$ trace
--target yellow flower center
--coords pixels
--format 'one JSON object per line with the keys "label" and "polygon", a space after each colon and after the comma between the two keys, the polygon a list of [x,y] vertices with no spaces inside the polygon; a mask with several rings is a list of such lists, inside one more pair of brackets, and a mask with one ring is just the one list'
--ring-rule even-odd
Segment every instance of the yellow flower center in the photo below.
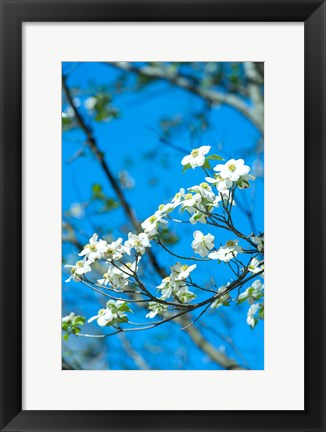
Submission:
{"label": "yellow flower center", "polygon": [[194,157],[198,157],[199,153],[198,149],[194,149],[193,151],[192,149],[191,156]]}
{"label": "yellow flower center", "polygon": [[150,222],[152,223],[156,221],[156,218],[153,214],[149,219]]}
{"label": "yellow flower center", "polygon": [[95,252],[96,250],[96,245],[92,244],[93,245],[89,245],[89,247],[90,251]]}
{"label": "yellow flower center", "polygon": [[236,245],[234,241],[228,240],[230,241],[227,241],[226,245],[229,247],[234,246]]}
{"label": "yellow flower center", "polygon": [[201,187],[205,189],[209,189],[209,185],[205,182],[204,182],[200,184]]}
{"label": "yellow flower center", "polygon": [[230,164],[228,167],[231,172],[234,172],[236,169],[236,165],[234,164]]}

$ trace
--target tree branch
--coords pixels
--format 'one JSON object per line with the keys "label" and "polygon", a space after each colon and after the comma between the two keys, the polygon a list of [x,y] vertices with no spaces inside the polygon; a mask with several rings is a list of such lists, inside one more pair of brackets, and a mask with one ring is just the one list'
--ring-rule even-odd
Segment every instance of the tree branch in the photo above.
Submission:
{"label": "tree branch", "polygon": [[[67,77],[63,76],[62,81],[63,89],[68,101],[74,112],[78,125],[84,132],[87,138],[87,143],[90,149],[95,156],[103,170],[109,182],[120,201],[126,215],[135,229],[138,231],[140,230],[140,225],[133,212],[129,204],[125,198],[122,190],[119,184],[113,175],[105,159],[103,154],[99,149],[91,128],[87,125],[75,104],[69,88],[66,81]],[[207,341],[197,328],[192,326],[187,329],[187,333],[195,344],[207,354],[214,362],[227,369],[242,369],[242,368],[223,354]],[[163,278],[167,276],[166,272],[159,264],[151,250],[149,250],[148,255],[151,263],[156,272]],[[183,315],[175,320],[180,323],[181,327],[185,327],[189,325],[191,321],[185,316]],[[180,81],[178,80],[178,85],[180,85]]]}
{"label": "tree branch", "polygon": [[243,101],[243,99],[236,95],[228,93],[222,93],[215,90],[204,88],[197,84],[192,80],[185,76],[179,73],[165,69],[158,65],[135,66],[129,62],[104,62],[104,64],[109,65],[124,71],[136,73],[137,74],[152,79],[160,79],[168,82],[176,86],[184,89],[206,100],[211,104],[225,104],[237,110],[250,120],[259,130],[262,134],[264,125],[260,114],[256,109],[251,107]]}

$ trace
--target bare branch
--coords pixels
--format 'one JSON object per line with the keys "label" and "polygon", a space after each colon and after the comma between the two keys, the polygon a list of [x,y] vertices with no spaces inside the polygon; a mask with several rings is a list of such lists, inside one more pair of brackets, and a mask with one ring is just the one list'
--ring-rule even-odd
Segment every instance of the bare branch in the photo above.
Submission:
{"label": "bare branch", "polygon": [[261,132],[263,132],[263,120],[260,114],[256,110],[245,103],[243,99],[236,95],[228,93],[222,93],[215,90],[204,88],[197,84],[187,77],[177,72],[172,72],[168,69],[164,69],[162,66],[158,65],[134,66],[131,62],[104,62],[106,64],[125,71],[135,73],[151,79],[160,79],[168,82],[176,86],[184,89],[206,100],[211,104],[225,104],[237,110],[250,120],[259,130]]}

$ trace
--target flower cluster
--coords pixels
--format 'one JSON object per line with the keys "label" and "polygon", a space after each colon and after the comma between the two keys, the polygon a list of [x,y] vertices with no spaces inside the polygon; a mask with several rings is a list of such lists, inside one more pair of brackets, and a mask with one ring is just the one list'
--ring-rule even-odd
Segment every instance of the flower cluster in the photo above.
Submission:
{"label": "flower cluster", "polygon": [[167,277],[162,280],[161,284],[156,287],[161,291],[161,299],[166,300],[172,296],[181,303],[189,303],[197,296],[189,290],[186,281],[192,271],[196,268],[196,263],[190,266],[186,265],[182,265],[178,262],[173,266],[171,268],[171,274]]}
{"label": "flower cluster", "polygon": [[252,240],[257,246],[258,251],[263,253],[264,251],[264,235],[259,235],[261,236],[255,236],[251,238]]}
{"label": "flower cluster", "polygon": [[[210,146],[201,146],[182,159],[183,171],[200,167],[205,171],[205,181],[186,189],[182,187],[168,203],[159,205],[155,212],[141,223],[141,232],[129,232],[126,241],[121,237],[110,242],[98,238],[97,233],[92,236],[79,254],[81,259],[74,265],[67,265],[71,273],[67,281],[82,282],[100,292],[116,291],[128,296],[137,294],[141,299],[134,298],[133,301],[145,304],[148,310],[146,317],[150,319],[160,316],[164,318],[165,312],[180,309],[185,311],[200,307],[201,302],[189,304],[198,296],[197,289],[212,293],[210,299],[204,301],[213,309],[229,305],[233,301],[240,303],[247,301],[250,306],[247,317],[247,323],[253,328],[263,316],[263,303],[264,287],[261,281],[257,279],[239,295],[239,291],[242,286],[246,287],[255,275],[263,277],[264,263],[261,258],[264,253],[264,234],[245,236],[235,229],[230,215],[235,202],[234,197],[236,190],[248,188],[249,182],[255,178],[250,175],[250,169],[242,159],[231,159],[224,164],[220,163],[213,167],[209,163],[223,160],[217,155],[209,155]],[[155,247],[161,246],[165,251],[170,252],[165,246],[163,234],[171,221],[180,223],[201,224],[227,230],[233,236],[226,243],[216,247],[218,235],[197,230],[192,232],[191,246],[194,253],[200,257],[187,258],[180,256],[183,260],[211,261],[215,265],[214,261],[226,263],[238,278],[229,282],[217,289],[213,279],[211,289],[201,287],[193,281],[191,274],[198,265],[176,262],[170,269],[170,274],[162,279],[159,285],[145,286],[139,275],[139,262],[143,269],[146,264],[146,253],[155,251]],[[129,322],[126,313],[131,311],[128,305],[128,299],[114,297],[87,322],[96,321],[100,327],[113,326],[121,330],[121,324]],[[68,333],[79,334],[77,324],[81,324],[82,319],[71,314],[63,319],[63,325]],[[86,276],[98,260],[103,264],[94,268],[97,272],[102,267],[104,272],[97,282],[91,281]],[[252,254],[247,265],[243,264],[238,255]],[[238,287],[238,297],[232,301],[230,292]],[[177,219],[171,214],[177,211],[182,215],[182,220]],[[247,243],[247,249],[238,243],[240,238],[242,243]],[[89,100],[89,107],[95,101]]]}
{"label": "flower cluster", "polygon": [[163,315],[166,310],[168,309],[167,305],[162,304],[157,302],[149,302],[148,308],[149,312],[146,314],[146,318],[151,318],[149,319],[156,317],[156,315]]}
{"label": "flower cluster", "polygon": [[98,311],[98,314],[92,317],[88,320],[88,324],[97,319],[97,324],[101,327],[110,326],[121,323],[128,322],[128,318],[127,317],[126,312],[131,312],[131,310],[126,302],[118,300],[117,301],[109,300],[106,305],[106,308],[103,308]]}
{"label": "flower cluster", "polygon": [[214,248],[214,236],[209,233],[205,236],[201,231],[197,230],[198,231],[195,231],[193,235],[194,239],[191,245],[195,253],[199,254],[202,257],[206,257],[209,253],[210,250]]}
{"label": "flower cluster", "polygon": [[[248,302],[250,306],[248,311],[247,318],[247,322],[250,327],[254,328],[258,322],[258,319],[264,319],[264,302],[256,302],[263,297],[264,286],[260,280],[255,280],[249,288],[248,288],[242,293],[238,297],[238,304],[242,303],[246,301]],[[257,311],[258,313],[257,318],[256,315]]]}
{"label": "flower cluster", "polygon": [[85,323],[85,318],[81,316],[77,315],[76,316],[74,312],[71,312],[70,314],[62,318],[62,329],[64,333],[64,339],[67,340],[71,334],[77,335],[81,330],[80,327],[81,326]]}

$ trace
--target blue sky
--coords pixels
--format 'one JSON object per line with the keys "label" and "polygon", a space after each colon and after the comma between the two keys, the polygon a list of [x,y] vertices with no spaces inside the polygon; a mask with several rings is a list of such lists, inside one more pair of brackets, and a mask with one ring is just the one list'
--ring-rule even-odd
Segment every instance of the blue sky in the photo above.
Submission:
{"label": "blue sky", "polygon": [[[113,95],[112,105],[120,111],[120,117],[109,122],[95,123],[84,108],[83,113],[86,120],[92,127],[98,144],[115,176],[122,170],[127,170],[135,182],[135,188],[125,191],[126,198],[134,209],[139,221],[154,213],[160,203],[168,202],[181,187],[187,188],[204,180],[202,170],[190,170],[183,174],[180,162],[184,154],[160,141],[162,119],[181,119],[190,124],[196,115],[204,110],[203,101],[190,93],[162,82],[155,82],[136,92],[132,91]],[[177,129],[171,137],[171,141],[186,152],[201,145],[211,145],[211,153],[217,153],[227,160],[231,158],[244,158],[246,163],[253,168],[258,155],[252,151],[260,138],[260,133],[248,120],[232,108],[220,106],[209,110],[209,127],[200,134],[191,134],[188,127]],[[238,305],[233,304],[217,311],[209,310],[196,324],[211,343],[239,362],[253,369],[264,369],[264,325],[261,321],[253,331],[246,323],[248,304]],[[131,345],[153,369],[219,369],[216,365],[190,341],[189,337],[174,324],[169,323],[152,330],[125,334]],[[95,158],[86,151],[86,155],[74,158],[83,147],[84,135],[82,131],[74,129],[63,133],[62,144],[62,199],[63,219],[67,219],[69,209],[76,203],[89,203],[93,184],[101,184],[106,195],[116,198]],[[126,355],[121,338],[113,337],[102,340],[89,340],[73,337],[63,347],[64,354],[87,369],[137,369],[135,362]],[[117,69],[98,63],[86,63],[78,65],[63,63],[63,72],[71,71],[67,82],[69,86],[78,89],[78,97],[81,103],[88,97],[94,95],[100,86],[111,86],[121,75]],[[100,207],[95,203],[87,209],[85,217],[69,219],[78,228],[80,241],[86,243],[93,232],[126,237],[123,226],[126,221],[120,208],[101,215],[95,213]],[[65,283],[68,274],[63,269],[63,314],[74,311],[88,318],[96,313],[105,303],[105,299],[89,290],[80,283]],[[264,232],[264,197],[263,178],[258,176],[253,188],[238,193],[239,200],[245,208],[251,207],[257,231]],[[206,233],[211,232],[210,227],[200,224],[193,226],[176,224],[170,227],[179,234],[179,242],[171,248],[174,252],[189,256],[193,230],[199,229]],[[234,218],[240,230],[249,234],[252,229],[247,219],[237,206],[234,210]],[[76,249],[66,242],[63,246],[63,256],[67,262],[73,263],[77,260]],[[204,281],[209,270],[216,277],[216,262],[197,270],[196,276]],[[218,269],[218,278],[222,284],[231,278],[229,269],[222,263]],[[158,258],[167,267],[175,263],[175,258],[156,250]],[[230,239],[230,234],[218,231],[218,243]],[[100,332],[95,323],[86,326],[88,333]],[[144,311],[136,311],[133,318],[140,316],[144,320]]]}

